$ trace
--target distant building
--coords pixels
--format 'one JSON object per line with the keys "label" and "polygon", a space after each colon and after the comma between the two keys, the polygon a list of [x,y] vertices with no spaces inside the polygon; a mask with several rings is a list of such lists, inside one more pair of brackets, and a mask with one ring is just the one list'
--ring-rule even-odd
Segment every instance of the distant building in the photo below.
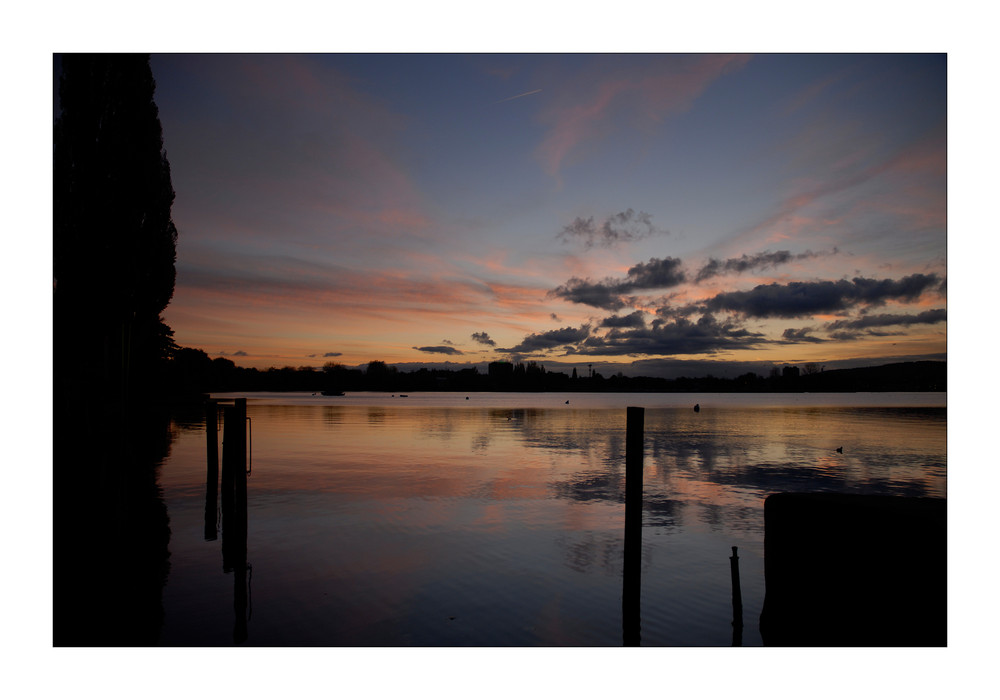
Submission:
{"label": "distant building", "polygon": [[488,374],[491,379],[503,379],[512,378],[514,371],[514,365],[508,361],[495,361],[488,364]]}

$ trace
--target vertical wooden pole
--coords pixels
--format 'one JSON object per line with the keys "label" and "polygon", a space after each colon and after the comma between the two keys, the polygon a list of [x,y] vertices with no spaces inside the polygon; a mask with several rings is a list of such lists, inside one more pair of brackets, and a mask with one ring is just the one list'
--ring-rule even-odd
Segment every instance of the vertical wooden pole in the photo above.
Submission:
{"label": "vertical wooden pole", "polygon": [[234,568],[234,623],[233,638],[235,643],[241,643],[247,639],[247,610],[248,602],[247,579],[247,531],[248,527],[247,510],[247,460],[246,443],[247,421],[246,398],[235,399],[234,432],[237,437],[236,454],[234,461],[234,507],[236,540],[231,554]]}
{"label": "vertical wooden pole", "polygon": [[238,525],[242,530],[245,536],[247,525],[247,480],[246,476],[247,456],[246,446],[247,420],[246,398],[239,398],[235,400],[234,431],[236,438],[236,453],[234,457],[234,498],[236,514],[239,521]]}
{"label": "vertical wooden pole", "polygon": [[743,613],[739,567],[739,560],[736,546],[732,546],[732,556],[730,557],[731,567],[732,593],[733,619],[733,646],[742,646]]}
{"label": "vertical wooden pole", "polygon": [[222,482],[223,535],[222,542],[224,572],[234,572],[234,642],[239,643],[247,639],[246,615],[248,599],[247,586],[247,491],[246,468],[246,399],[236,399],[234,407],[224,407],[224,428]]}
{"label": "vertical wooden pole", "polygon": [[234,512],[234,486],[236,466],[236,443],[240,440],[235,432],[235,407],[229,406],[223,406],[223,424],[224,428],[222,456],[221,487],[220,495],[222,518],[222,539],[223,571],[227,573],[232,571],[232,561],[231,552],[236,535],[235,530],[236,516]]}
{"label": "vertical wooden pole", "polygon": [[204,536],[207,541],[217,540],[218,491],[219,471],[218,440],[217,435],[218,407],[216,401],[210,400],[206,406],[206,428],[207,464]]}
{"label": "vertical wooden pole", "polygon": [[642,514],[644,426],[644,407],[627,407],[626,446],[626,502],[622,609],[623,613],[623,642],[625,646],[638,646],[640,642],[640,602],[641,580]]}
{"label": "vertical wooden pole", "polygon": [[247,635],[247,399],[236,399],[236,404],[233,408],[233,433],[236,438],[235,453],[233,460],[233,506],[234,524],[233,533],[236,537],[230,552],[233,565],[233,641],[238,643],[246,641]]}

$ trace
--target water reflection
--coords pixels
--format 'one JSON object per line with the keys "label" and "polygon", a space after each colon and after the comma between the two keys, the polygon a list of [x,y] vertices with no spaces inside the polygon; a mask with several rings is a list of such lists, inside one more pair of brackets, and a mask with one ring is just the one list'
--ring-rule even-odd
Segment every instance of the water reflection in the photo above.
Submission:
{"label": "water reflection", "polygon": [[[617,409],[252,405],[254,464],[251,530],[255,561],[270,574],[253,588],[259,602],[246,644],[554,644],[621,644],[625,499],[625,411]],[[945,495],[944,415],[936,410],[827,409],[716,409],[703,400],[702,410],[661,408],[647,409],[640,569],[642,644],[729,644],[734,642],[729,563],[731,545],[739,545],[746,620],[756,619],[763,599],[763,499],[770,493],[790,490]],[[163,473],[174,513],[181,519],[192,490],[208,504],[203,432],[196,450],[181,449]],[[245,560],[248,537],[244,529],[241,552],[226,556],[230,572],[224,606],[237,626],[250,615],[250,568],[233,564]],[[171,607],[212,617],[198,601],[209,587],[191,565],[172,579]],[[204,644],[205,634],[188,625],[169,626],[168,643]],[[178,561],[201,559],[195,542],[175,552]],[[228,553],[233,532],[226,533],[227,511],[236,505],[223,502],[223,543]],[[761,644],[755,628],[746,628],[741,643]]]}
{"label": "water reflection", "polygon": [[206,478],[205,501],[204,536],[206,541],[213,541],[217,539],[218,533],[218,494],[219,472],[217,435],[218,431],[218,407],[215,401],[209,401],[206,406],[205,422],[206,436]]}
{"label": "water reflection", "polygon": [[159,481],[160,465],[168,458],[175,435],[165,414],[145,407],[126,416],[107,416],[98,408],[87,418],[55,412],[54,476],[53,525],[53,646],[146,646],[158,643],[164,615],[162,596],[170,565],[171,526]]}

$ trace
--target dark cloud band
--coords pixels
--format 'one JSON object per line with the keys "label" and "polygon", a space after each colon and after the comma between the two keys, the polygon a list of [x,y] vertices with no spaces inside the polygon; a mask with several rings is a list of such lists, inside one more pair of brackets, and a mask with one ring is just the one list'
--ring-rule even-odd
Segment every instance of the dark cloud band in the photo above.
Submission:
{"label": "dark cloud band", "polygon": [[414,346],[413,349],[421,352],[454,355],[462,355],[463,353],[455,347],[448,345],[443,345],[441,346],[426,346],[418,347]]}
{"label": "dark cloud band", "polygon": [[803,317],[818,313],[843,312],[858,305],[877,306],[892,300],[903,301],[912,301],[941,282],[937,274],[914,274],[898,280],[861,278],[833,281],[776,283],[754,286],[753,290],[721,293],[703,303],[705,310],[732,312],[755,318],[790,318]]}
{"label": "dark cloud band", "polygon": [[561,298],[571,302],[614,311],[625,307],[628,301],[624,295],[634,291],[670,288],[682,284],[686,279],[680,259],[669,257],[663,259],[651,258],[647,263],[639,263],[629,269],[625,278],[620,280],[608,279],[602,282],[595,282],[578,278],[572,278],[566,283],[549,292],[550,296]]}
{"label": "dark cloud band", "polygon": [[744,254],[737,258],[730,258],[724,261],[712,258],[697,272],[694,282],[698,283],[710,278],[732,273],[739,274],[746,271],[767,269],[797,261],[809,259],[827,255],[834,255],[839,252],[837,248],[833,248],[830,252],[816,253],[809,251],[795,255],[786,250],[772,252],[766,251],[749,256]]}

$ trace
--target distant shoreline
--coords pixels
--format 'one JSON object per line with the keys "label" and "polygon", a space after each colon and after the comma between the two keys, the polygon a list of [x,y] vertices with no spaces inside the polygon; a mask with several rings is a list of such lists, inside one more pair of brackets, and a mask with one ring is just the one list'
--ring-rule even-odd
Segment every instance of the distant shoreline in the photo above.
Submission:
{"label": "distant shoreline", "polygon": [[629,377],[621,374],[605,377],[598,373],[584,377],[569,376],[561,372],[546,372],[542,366],[532,364],[492,369],[487,375],[470,369],[457,370],[425,369],[401,373],[393,367],[380,364],[366,371],[336,366],[323,370],[285,368],[280,370],[261,371],[209,360],[206,368],[192,376],[181,376],[171,383],[177,396],[211,393],[250,392],[344,392],[373,391],[393,394],[425,392],[627,393],[805,393],[947,392],[947,361],[913,361],[869,367],[829,370],[808,365],[805,372],[795,365],[776,368],[766,377],[750,372],[735,378],[704,377],[686,378]]}

